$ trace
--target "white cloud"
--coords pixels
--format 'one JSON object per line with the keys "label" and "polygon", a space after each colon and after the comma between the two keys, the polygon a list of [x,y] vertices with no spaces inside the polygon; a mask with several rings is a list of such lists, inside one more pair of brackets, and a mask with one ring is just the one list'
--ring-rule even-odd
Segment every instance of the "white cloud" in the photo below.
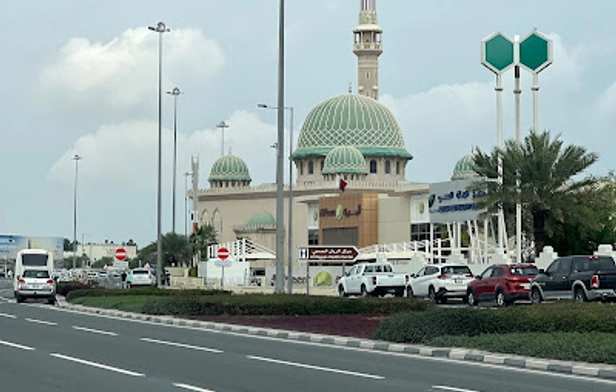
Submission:
{"label": "white cloud", "polygon": [[[158,122],[147,120],[141,121],[130,121],[115,125],[101,126],[96,132],[82,136],[53,164],[47,176],[49,181],[71,184],[74,178],[74,162],[70,159],[77,153],[84,158],[80,163],[80,180],[98,188],[112,189],[120,184],[124,190],[153,190],[156,186],[158,154]],[[230,118],[225,120],[229,126],[225,132],[225,149],[227,154],[231,150],[233,154],[240,157],[246,161],[256,184],[263,182],[272,182],[275,174],[272,168],[276,153],[269,147],[275,140],[275,127],[261,121],[256,114],[237,110]],[[221,145],[220,131],[216,128],[196,131],[187,136],[183,134],[178,134],[178,185],[182,180],[182,173],[190,170],[190,157],[198,154],[200,158],[200,187],[206,188],[210,169],[214,161],[220,157]],[[170,184],[172,168],[172,154],[173,132],[163,127],[163,182]]]}
{"label": "white cloud", "polygon": [[595,107],[597,114],[605,118],[610,119],[614,117],[614,109],[616,106],[616,81],[609,86],[602,92],[597,100]]}
{"label": "white cloud", "polygon": [[[92,42],[84,38],[73,38],[66,43],[52,62],[44,66],[40,78],[42,90],[52,98],[54,102],[70,107],[109,107],[115,109],[131,109],[146,102],[150,105],[151,99],[145,99],[156,91],[158,70],[158,35],[144,27],[127,30],[117,37],[106,43]],[[216,42],[207,38],[197,29],[177,29],[163,36],[163,86],[189,84],[182,81],[199,82],[212,77],[224,64],[225,60],[222,51]]]}

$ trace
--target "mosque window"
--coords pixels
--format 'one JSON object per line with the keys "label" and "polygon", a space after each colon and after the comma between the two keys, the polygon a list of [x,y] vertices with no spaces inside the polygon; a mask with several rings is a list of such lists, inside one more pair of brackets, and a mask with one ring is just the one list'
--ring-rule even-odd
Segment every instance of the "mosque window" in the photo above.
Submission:
{"label": "mosque window", "polygon": [[386,174],[390,174],[391,172],[391,163],[388,159],[386,162],[385,160],[385,172]]}
{"label": "mosque window", "polygon": [[400,174],[400,162],[398,162],[400,161],[396,162],[396,174]]}
{"label": "mosque window", "polygon": [[300,175],[303,175],[304,173],[304,167],[303,162],[299,162],[298,166],[299,166],[300,171]]}
{"label": "mosque window", "polygon": [[308,174],[314,174],[314,165],[312,161],[309,161],[308,164]]}
{"label": "mosque window", "polygon": [[366,79],[370,79],[370,74],[368,71],[366,74]]}
{"label": "mosque window", "polygon": [[376,174],[377,172],[377,164],[376,160],[371,160],[370,163],[370,173],[372,174]]}
{"label": "mosque window", "polygon": [[321,160],[320,163],[320,170],[322,173],[324,166],[324,160]]}

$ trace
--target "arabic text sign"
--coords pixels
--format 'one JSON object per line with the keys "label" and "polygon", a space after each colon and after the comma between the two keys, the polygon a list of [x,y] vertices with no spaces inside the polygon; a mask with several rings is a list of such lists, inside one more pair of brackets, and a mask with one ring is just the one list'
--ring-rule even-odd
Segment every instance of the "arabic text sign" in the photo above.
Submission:
{"label": "arabic text sign", "polygon": [[430,218],[430,223],[443,223],[462,222],[477,219],[479,214],[483,213],[485,210],[479,210],[475,198],[486,193],[481,190],[469,190],[471,184],[480,179],[467,179],[454,181],[430,184],[429,198],[428,202]]}
{"label": "arabic text sign", "polygon": [[310,261],[347,261],[351,262],[356,260],[359,255],[358,249],[354,246],[311,246],[307,247],[299,248],[299,259]]}

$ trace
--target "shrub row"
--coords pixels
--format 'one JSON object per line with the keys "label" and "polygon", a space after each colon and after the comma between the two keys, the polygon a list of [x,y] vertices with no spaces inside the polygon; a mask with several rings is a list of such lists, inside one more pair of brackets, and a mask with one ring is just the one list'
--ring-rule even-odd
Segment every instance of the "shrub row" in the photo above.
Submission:
{"label": "shrub row", "polygon": [[194,316],[205,315],[315,315],[338,314],[391,314],[400,312],[423,311],[432,305],[426,301],[418,300],[410,300],[399,298],[373,299],[365,298],[360,300],[345,298],[278,294],[280,295],[252,294],[243,295],[177,296],[162,298],[156,298],[146,302],[143,308],[142,313],[157,315]]}
{"label": "shrub row", "polygon": [[477,336],[483,334],[501,334],[523,332],[539,332],[543,333],[564,332],[576,332],[580,333],[593,332],[616,333],[616,306],[608,304],[594,303],[587,303],[581,304],[570,302],[561,302],[536,306],[520,306],[503,309],[433,308],[425,312],[406,312],[390,316],[383,320],[374,338],[389,341],[403,343],[427,343],[434,338],[442,336]]}
{"label": "shrub row", "polygon": [[61,282],[56,285],[56,294],[66,297],[70,293],[76,291],[91,291],[97,287],[91,284],[87,284],[79,282]]}
{"label": "shrub row", "polygon": [[570,332],[559,332],[557,333],[515,333],[500,335],[492,334],[473,337],[461,336],[442,336],[429,341],[430,346],[449,347],[462,347],[504,353],[569,361],[580,361],[600,363],[616,364],[616,334],[594,332],[588,333]]}
{"label": "shrub row", "polygon": [[130,289],[94,289],[90,286],[80,288],[90,288],[87,290],[81,290],[77,291],[78,289],[71,290],[71,294],[66,297],[68,301],[83,297],[106,297],[129,296],[147,296],[168,297],[172,296],[185,297],[201,296],[222,295],[229,295],[233,292],[224,290],[176,290],[160,289],[153,287],[134,287]]}

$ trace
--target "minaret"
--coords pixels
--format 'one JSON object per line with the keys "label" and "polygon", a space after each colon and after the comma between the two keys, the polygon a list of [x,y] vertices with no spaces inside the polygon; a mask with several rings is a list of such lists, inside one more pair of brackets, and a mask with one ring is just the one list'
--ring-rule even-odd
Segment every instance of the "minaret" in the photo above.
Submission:
{"label": "minaret", "polygon": [[354,39],[353,52],[358,56],[358,94],[364,95],[378,100],[378,61],[379,57],[382,53],[382,30],[377,24],[376,0],[360,0],[359,26],[354,31]]}

